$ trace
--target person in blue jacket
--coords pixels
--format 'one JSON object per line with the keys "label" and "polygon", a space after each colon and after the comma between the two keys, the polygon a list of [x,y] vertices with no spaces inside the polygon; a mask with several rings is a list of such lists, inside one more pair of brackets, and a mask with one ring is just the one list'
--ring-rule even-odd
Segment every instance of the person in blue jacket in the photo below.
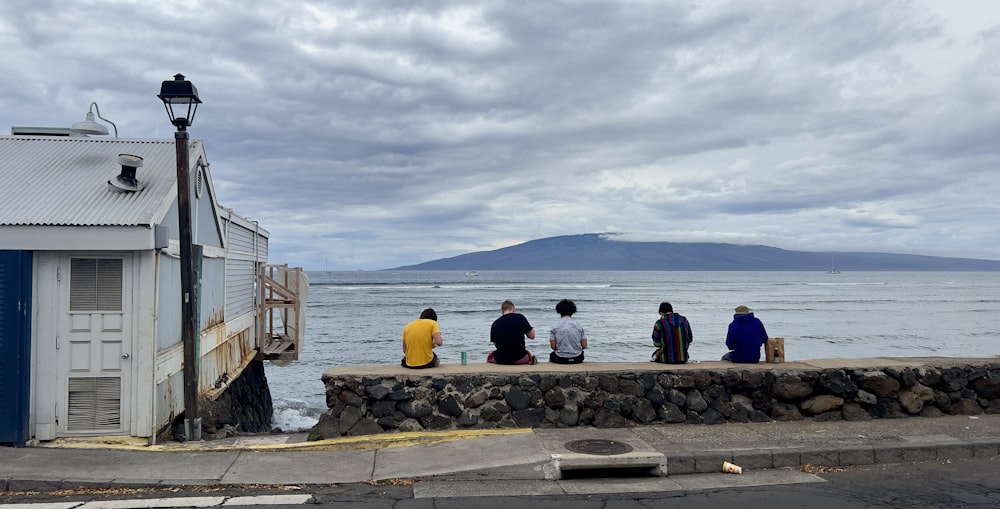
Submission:
{"label": "person in blue jacket", "polygon": [[737,363],[758,363],[760,359],[761,348],[767,341],[768,335],[762,322],[744,305],[740,305],[735,308],[734,320],[729,324],[726,340],[726,346],[731,350],[721,358],[722,360]]}

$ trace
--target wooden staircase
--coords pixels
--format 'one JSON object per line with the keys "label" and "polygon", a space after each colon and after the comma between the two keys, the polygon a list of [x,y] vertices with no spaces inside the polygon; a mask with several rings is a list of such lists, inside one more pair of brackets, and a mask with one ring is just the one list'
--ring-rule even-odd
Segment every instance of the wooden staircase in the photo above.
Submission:
{"label": "wooden staircase", "polygon": [[258,344],[261,358],[282,366],[298,358],[305,329],[305,305],[307,301],[309,284],[308,278],[301,268],[290,268],[286,265],[263,265],[260,270],[259,287],[259,297],[261,304],[261,312],[258,316]]}

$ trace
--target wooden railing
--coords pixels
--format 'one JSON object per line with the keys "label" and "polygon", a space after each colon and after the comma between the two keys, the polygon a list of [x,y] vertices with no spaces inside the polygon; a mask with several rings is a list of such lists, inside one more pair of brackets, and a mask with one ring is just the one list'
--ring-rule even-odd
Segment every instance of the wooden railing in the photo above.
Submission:
{"label": "wooden railing", "polygon": [[260,270],[259,285],[259,302],[261,302],[261,311],[258,317],[258,342],[262,359],[279,364],[285,364],[298,359],[301,344],[305,331],[305,306],[307,301],[309,284],[308,278],[301,268],[290,268],[286,265],[263,265]]}

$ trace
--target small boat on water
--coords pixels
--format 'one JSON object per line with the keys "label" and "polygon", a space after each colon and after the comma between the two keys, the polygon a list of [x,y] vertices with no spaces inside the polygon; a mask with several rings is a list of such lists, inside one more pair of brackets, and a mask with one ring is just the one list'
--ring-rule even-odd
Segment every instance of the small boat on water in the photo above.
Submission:
{"label": "small boat on water", "polygon": [[474,270],[471,270],[466,272],[466,275],[471,277],[475,277],[479,276],[479,273],[478,272]]}
{"label": "small boat on water", "polygon": [[831,255],[831,268],[828,272],[828,274],[840,274],[840,272],[836,267],[833,260],[833,258]]}

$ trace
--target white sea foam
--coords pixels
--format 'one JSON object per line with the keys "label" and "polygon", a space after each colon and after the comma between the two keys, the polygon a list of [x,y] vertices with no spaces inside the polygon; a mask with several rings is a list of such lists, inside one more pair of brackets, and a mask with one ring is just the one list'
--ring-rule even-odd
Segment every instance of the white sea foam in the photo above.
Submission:
{"label": "white sea foam", "polygon": [[273,402],[274,413],[273,417],[274,421],[273,426],[279,428],[284,432],[306,431],[313,427],[318,421],[320,415],[323,409],[301,400],[275,399]]}

